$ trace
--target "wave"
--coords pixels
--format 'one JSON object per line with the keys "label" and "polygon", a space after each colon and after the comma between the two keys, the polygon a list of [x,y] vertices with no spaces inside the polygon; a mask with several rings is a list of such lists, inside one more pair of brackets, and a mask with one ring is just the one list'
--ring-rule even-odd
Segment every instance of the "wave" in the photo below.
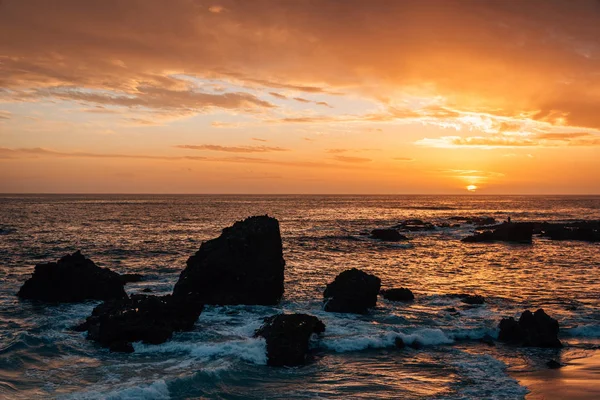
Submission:
{"label": "wave", "polygon": [[394,347],[396,338],[401,338],[406,345],[410,346],[418,344],[425,346],[430,346],[450,344],[454,343],[453,339],[449,337],[440,329],[425,328],[409,333],[405,333],[393,331],[371,335],[360,335],[344,337],[328,338],[324,338],[321,342],[320,346],[326,349],[341,353],[345,352],[392,347]]}
{"label": "wave", "polygon": [[572,328],[566,329],[561,330],[565,336],[576,337],[600,338],[600,325],[583,325]]}
{"label": "wave", "polygon": [[131,400],[143,400],[147,399],[152,400],[166,400],[171,398],[167,384],[164,380],[159,380],[150,384],[124,388],[110,391],[99,390],[80,393],[73,393],[63,397],[58,397],[61,399],[71,399],[94,400],[98,399],[115,400],[120,400],[124,399]]}

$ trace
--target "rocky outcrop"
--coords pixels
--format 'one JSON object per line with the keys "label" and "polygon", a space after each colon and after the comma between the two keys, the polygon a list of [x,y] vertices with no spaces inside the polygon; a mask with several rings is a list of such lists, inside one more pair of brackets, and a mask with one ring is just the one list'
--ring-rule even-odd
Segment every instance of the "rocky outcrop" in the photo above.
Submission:
{"label": "rocky outcrop", "polygon": [[484,297],[480,295],[462,294],[458,296],[461,298],[461,302],[471,305],[480,305],[485,303],[485,299]]}
{"label": "rocky outcrop", "polygon": [[397,301],[408,302],[414,300],[414,295],[410,289],[406,288],[393,288],[391,289],[381,290],[381,293],[384,299],[391,301]]}
{"label": "rocky outcrop", "polygon": [[393,242],[410,240],[407,237],[401,234],[395,229],[375,229],[371,231],[370,238],[385,241],[389,241]]}
{"label": "rocky outcrop", "polygon": [[565,224],[555,223],[546,223],[538,225],[541,236],[549,238],[551,240],[567,240],[593,242],[600,242],[600,221],[580,221]]}
{"label": "rocky outcrop", "polygon": [[174,288],[173,296],[182,298],[191,294],[199,297],[200,301],[205,304],[231,305],[240,304],[274,305],[280,301],[284,291],[284,269],[285,263],[282,252],[282,243],[278,220],[267,216],[255,216],[236,223],[232,226],[224,229],[219,237],[203,243],[198,252],[187,260],[187,264]]}
{"label": "rocky outcrop", "polygon": [[25,282],[17,294],[20,298],[50,302],[79,302],[87,300],[106,300],[127,298],[120,275],[106,268],[99,267],[92,261],[78,251],[73,254],[62,257],[59,261],[36,265],[32,277]]}
{"label": "rocky outcrop", "polygon": [[493,230],[488,230],[462,239],[463,242],[470,243],[494,242],[498,241],[521,243],[525,243],[529,244],[532,243],[533,228],[535,224],[531,223],[506,223],[499,225]]}
{"label": "rocky outcrop", "polygon": [[513,344],[516,344],[528,347],[562,347],[562,344],[558,338],[559,328],[559,322],[547,315],[542,309],[538,309],[534,314],[528,310],[522,313],[518,321],[511,317],[502,319],[499,325],[500,332],[498,338],[501,341]]}
{"label": "rocky outcrop", "polygon": [[435,225],[429,222],[425,222],[419,219],[411,219],[403,221],[392,228],[405,232],[431,231],[436,229]]}
{"label": "rocky outcrop", "polygon": [[309,346],[309,339],[314,334],[322,334],[325,330],[325,325],[316,317],[305,314],[279,314],[265,319],[265,324],[255,332],[255,336],[265,337],[267,344],[267,351],[268,365],[275,366],[298,366],[306,363]]}
{"label": "rocky outcrop", "polygon": [[129,273],[125,274],[120,274],[121,280],[123,284],[139,282],[143,280],[143,275],[135,273]]}
{"label": "rocky outcrop", "polygon": [[161,344],[172,337],[173,332],[191,330],[203,309],[202,303],[198,301],[198,297],[175,298],[170,295],[164,296],[150,296],[137,294],[128,299],[105,302],[96,307],[84,323],[73,329],[77,331],[88,331],[87,339],[98,342],[102,346],[117,352],[133,352],[132,342],[140,341],[147,344]]}
{"label": "rocky outcrop", "polygon": [[330,312],[353,313],[363,314],[367,313],[369,308],[375,307],[382,280],[375,276],[364,272],[355,268],[340,273],[334,281],[328,284],[324,292],[325,303],[324,310]]}

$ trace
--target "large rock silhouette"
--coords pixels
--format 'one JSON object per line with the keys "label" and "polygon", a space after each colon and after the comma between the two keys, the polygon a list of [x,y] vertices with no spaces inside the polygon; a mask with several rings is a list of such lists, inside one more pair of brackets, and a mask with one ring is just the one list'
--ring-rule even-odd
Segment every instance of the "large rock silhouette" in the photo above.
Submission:
{"label": "large rock silhouette", "polygon": [[56,262],[45,263],[36,265],[32,277],[25,282],[17,294],[20,298],[50,302],[79,302],[87,300],[107,300],[128,298],[124,290],[122,278],[119,274],[108,269],[99,267],[92,261],[78,251],[71,255],[64,256]]}
{"label": "large rock silhouette", "polygon": [[513,317],[502,319],[499,325],[500,330],[498,339],[507,343],[516,344],[528,347],[562,347],[562,344],[558,338],[559,328],[559,324],[557,320],[547,315],[543,309],[539,309],[534,313],[528,310],[523,313],[517,322]]}
{"label": "large rock silhouette", "polygon": [[363,314],[367,313],[369,308],[375,307],[381,284],[381,280],[377,277],[355,268],[340,273],[334,281],[328,284],[324,292],[325,303],[324,310],[330,312],[353,313]]}
{"label": "large rock silhouette", "polygon": [[187,260],[187,266],[182,272],[173,292],[173,297],[184,297],[190,294],[197,296],[203,304],[229,305],[240,304],[273,305],[279,303],[284,291],[284,269],[285,263],[282,252],[282,243],[278,220],[267,216],[254,216],[238,222],[232,226],[224,229],[219,237],[203,243],[198,252]]}
{"label": "large rock silhouette", "polygon": [[73,329],[77,331],[88,331],[87,339],[96,341],[102,346],[118,352],[133,352],[133,347],[131,343],[140,341],[147,344],[161,344],[172,337],[173,332],[191,330],[202,311],[203,306],[197,297],[175,298],[171,295],[161,296],[150,296],[137,294],[128,299],[109,301],[101,304],[94,309],[91,316],[82,324]]}
{"label": "large rock silhouette", "polygon": [[496,226],[494,230],[487,230],[482,233],[478,233],[472,236],[462,239],[463,242],[472,243],[492,242],[499,241],[507,242],[524,243],[528,244],[532,243],[532,239],[534,224],[532,223],[505,223]]}
{"label": "large rock silhouette", "polygon": [[322,334],[325,330],[325,326],[317,317],[305,314],[279,314],[265,319],[265,324],[255,332],[255,336],[265,337],[267,344],[267,349],[268,365],[275,366],[296,366],[305,364],[309,347],[309,340],[312,334]]}

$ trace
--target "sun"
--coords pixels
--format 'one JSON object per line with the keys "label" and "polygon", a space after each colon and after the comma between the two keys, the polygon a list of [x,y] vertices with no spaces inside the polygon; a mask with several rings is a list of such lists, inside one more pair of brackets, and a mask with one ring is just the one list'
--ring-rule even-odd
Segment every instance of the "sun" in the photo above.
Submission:
{"label": "sun", "polygon": [[468,185],[466,188],[467,190],[471,192],[474,192],[479,188],[475,185]]}

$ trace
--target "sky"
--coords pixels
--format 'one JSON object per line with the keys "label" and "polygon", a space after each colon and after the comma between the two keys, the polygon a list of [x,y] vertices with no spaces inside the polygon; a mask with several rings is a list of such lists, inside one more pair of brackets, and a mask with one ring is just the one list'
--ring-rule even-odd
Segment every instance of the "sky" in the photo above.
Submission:
{"label": "sky", "polygon": [[115,193],[520,194],[600,194],[600,0],[414,0],[297,0],[210,0],[0,0],[0,193]]}

